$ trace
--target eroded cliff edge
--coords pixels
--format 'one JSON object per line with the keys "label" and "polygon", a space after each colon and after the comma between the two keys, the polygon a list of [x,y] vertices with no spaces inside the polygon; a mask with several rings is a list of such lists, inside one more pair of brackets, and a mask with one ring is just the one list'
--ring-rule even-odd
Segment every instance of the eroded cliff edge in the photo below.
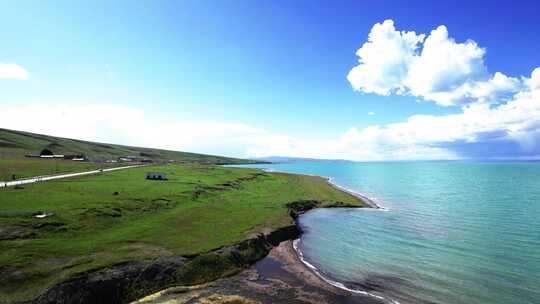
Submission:
{"label": "eroded cliff edge", "polygon": [[154,260],[129,261],[82,273],[72,277],[49,288],[30,302],[39,304],[46,303],[127,303],[147,295],[175,285],[198,285],[236,274],[267,256],[271,249],[277,246],[284,241],[297,239],[302,233],[296,221],[299,215],[315,208],[357,208],[357,205],[340,202],[326,203],[314,200],[302,200],[287,203],[288,214],[293,218],[294,224],[276,229],[271,232],[235,244],[192,256],[165,257]]}

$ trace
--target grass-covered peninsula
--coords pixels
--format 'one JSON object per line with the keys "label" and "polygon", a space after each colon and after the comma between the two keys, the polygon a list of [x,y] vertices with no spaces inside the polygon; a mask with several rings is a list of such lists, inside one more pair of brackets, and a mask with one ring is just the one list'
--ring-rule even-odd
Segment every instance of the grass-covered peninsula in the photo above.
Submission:
{"label": "grass-covered peninsula", "polygon": [[[320,177],[263,172],[255,169],[244,169],[195,164],[173,164],[130,169],[89,176],[59,180],[0,189],[0,302],[16,302],[34,299],[41,294],[40,303],[53,302],[59,298],[68,299],[71,291],[82,289],[91,292],[93,287],[101,291],[118,287],[117,298],[122,303],[174,284],[197,284],[237,272],[266,254],[265,245],[281,238],[293,224],[295,214],[314,207],[329,206],[364,206],[363,202],[351,195],[333,187]],[[167,174],[168,181],[145,180],[145,172],[158,171]],[[35,211],[44,211],[54,214],[44,219],[31,216]],[[87,282],[110,282],[105,286],[93,285]],[[129,278],[133,273],[137,273],[137,279]]]}

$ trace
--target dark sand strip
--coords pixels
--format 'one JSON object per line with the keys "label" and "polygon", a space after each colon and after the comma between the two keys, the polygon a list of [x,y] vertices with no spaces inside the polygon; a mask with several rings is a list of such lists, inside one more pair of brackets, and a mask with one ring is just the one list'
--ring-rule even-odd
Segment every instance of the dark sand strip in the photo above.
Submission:
{"label": "dark sand strip", "polygon": [[301,262],[293,249],[292,241],[287,241],[274,248],[268,256],[248,269],[234,276],[222,279],[203,285],[188,287],[179,286],[170,288],[144,298],[135,303],[243,303],[247,304],[256,303],[304,303],[312,303],[378,304],[383,302],[368,296],[357,295],[329,284],[323,280]]}

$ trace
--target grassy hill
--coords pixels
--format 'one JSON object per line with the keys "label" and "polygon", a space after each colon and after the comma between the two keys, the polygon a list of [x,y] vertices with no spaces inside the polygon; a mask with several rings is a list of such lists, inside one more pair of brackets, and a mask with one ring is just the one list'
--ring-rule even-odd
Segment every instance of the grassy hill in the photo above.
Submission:
{"label": "grassy hill", "polygon": [[147,148],[136,147],[85,141],[81,140],[64,138],[32,133],[5,129],[0,128],[0,159],[16,158],[24,156],[26,154],[38,154],[41,150],[46,148],[57,154],[83,154],[92,159],[101,160],[115,159],[126,156],[133,156],[157,160],[172,160],[186,162],[224,164],[254,163],[257,161],[202,154]]}

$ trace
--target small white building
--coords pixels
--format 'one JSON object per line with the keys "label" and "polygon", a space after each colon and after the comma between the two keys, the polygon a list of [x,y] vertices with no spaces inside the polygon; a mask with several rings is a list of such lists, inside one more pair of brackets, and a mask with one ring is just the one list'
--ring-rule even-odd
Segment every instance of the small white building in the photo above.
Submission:
{"label": "small white building", "polygon": [[65,155],[40,155],[40,158],[62,158],[63,160],[64,156]]}

